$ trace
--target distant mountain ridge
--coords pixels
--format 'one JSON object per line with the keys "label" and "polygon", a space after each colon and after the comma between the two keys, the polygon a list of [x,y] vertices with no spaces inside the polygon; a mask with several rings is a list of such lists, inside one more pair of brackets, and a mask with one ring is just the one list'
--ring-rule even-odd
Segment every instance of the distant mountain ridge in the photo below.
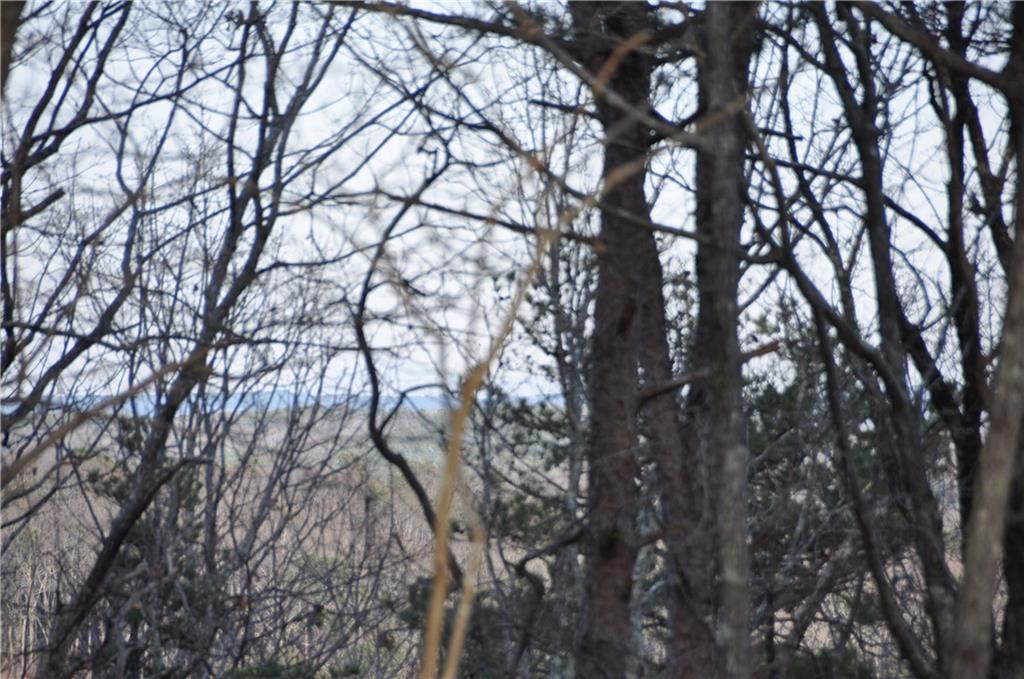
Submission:
{"label": "distant mountain ridge", "polygon": [[[369,398],[349,395],[322,395],[318,398],[281,390],[267,390],[237,395],[208,395],[206,401],[210,406],[228,410],[283,410],[293,407],[307,407],[315,405],[326,407],[348,406],[363,410],[369,406]],[[430,412],[447,410],[455,407],[457,403],[453,396],[437,392],[428,394],[410,395],[401,398],[403,408]],[[57,409],[89,410],[110,399],[111,395],[95,394],[78,397],[60,397],[41,400],[40,407],[50,410]],[[143,393],[126,399],[120,409],[126,411],[133,411],[143,416],[152,414],[157,404],[155,395]],[[563,402],[560,396],[534,394],[523,396],[511,395],[509,400],[530,405],[545,403],[559,405]],[[7,414],[13,411],[22,400],[6,398],[0,400],[0,413]],[[400,401],[399,397],[388,397],[381,400],[381,407],[391,409]]]}

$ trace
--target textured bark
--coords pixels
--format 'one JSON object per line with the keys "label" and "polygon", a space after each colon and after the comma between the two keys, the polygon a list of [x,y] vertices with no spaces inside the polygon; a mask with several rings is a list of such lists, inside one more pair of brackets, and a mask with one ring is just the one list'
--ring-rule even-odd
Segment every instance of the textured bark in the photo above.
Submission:
{"label": "textured bark", "polygon": [[1004,540],[1004,551],[1003,570],[1007,588],[1007,599],[998,655],[995,664],[995,676],[1002,679],[1024,676],[1024,436],[1019,435],[1013,484]]}
{"label": "textured bark", "polygon": [[[591,429],[588,450],[589,474],[589,508],[583,543],[587,564],[584,588],[584,609],[577,651],[577,672],[584,677],[624,677],[630,652],[630,602],[636,553],[636,484],[637,338],[639,322],[637,291],[639,256],[648,235],[620,215],[624,213],[645,214],[643,169],[649,146],[647,128],[625,119],[625,113],[594,92],[600,119],[606,135],[601,202],[613,209],[602,211],[591,371]],[[580,3],[571,7],[579,45],[600,45],[595,49],[581,48],[580,60],[594,73],[601,72],[609,62],[616,44],[646,29],[647,11],[645,4],[604,5],[599,3]],[[606,86],[643,110],[649,96],[651,67],[646,57],[635,51],[625,51],[617,66],[611,66]]]}
{"label": "textured bark", "polygon": [[1000,347],[1000,360],[996,375],[988,435],[980,457],[966,537],[963,580],[958,604],[955,636],[949,676],[955,679],[982,677],[989,673],[993,648],[992,606],[997,584],[1000,559],[1007,577],[1008,598],[1003,631],[1003,645],[995,668],[1000,676],[1018,676],[1021,667],[1022,617],[1024,613],[1024,596],[1021,570],[1024,560],[1021,547],[1022,525],[1019,515],[1010,515],[1011,508],[1020,506],[1018,469],[1014,469],[1020,456],[1024,397],[1024,75],[1024,5],[1018,4],[1012,9],[1013,31],[1011,55],[1004,72],[1012,86],[1006,93],[1010,117],[1010,135],[1016,158],[1016,192],[1013,200],[1016,225],[1015,249],[1007,283],[1008,296]]}
{"label": "textured bark", "polygon": [[[1003,572],[1006,582],[1007,594],[1000,648],[995,668],[998,679],[1007,679],[1024,676],[1024,431],[1017,431],[1016,461],[1008,463],[1014,465],[1013,479],[1003,542]],[[1016,148],[1016,186],[1015,219],[1017,306],[1024,305],[1021,277],[1024,266],[1024,169],[1024,64],[1024,4],[1018,3],[1013,6],[1013,35],[1011,57],[1006,69],[1017,85],[1014,89],[1015,97],[1010,102],[1013,140]],[[1011,341],[1024,344],[1024,333],[1018,329],[1016,337],[1008,339],[1004,330],[1003,352]],[[1009,327],[1010,313],[1008,308],[1005,324]]]}
{"label": "textured bark", "polygon": [[702,237],[697,258],[699,309],[695,355],[706,362],[714,377],[694,397],[706,407],[710,444],[718,466],[715,508],[720,575],[718,619],[716,633],[722,675],[731,679],[751,676],[751,648],[749,631],[750,591],[750,558],[747,537],[747,463],[742,398],[741,358],[737,334],[740,230],[743,222],[745,133],[740,116],[727,114],[745,100],[750,56],[754,48],[756,4],[709,3],[705,12],[704,58],[699,62],[700,111],[709,120],[705,136],[710,143],[697,156],[697,230]]}
{"label": "textured bark", "polygon": [[25,3],[20,1],[0,2],[0,44],[0,82],[0,88],[5,86],[11,62],[14,42],[21,18]]}
{"label": "textured bark", "polygon": [[[673,391],[663,393],[645,403],[645,423],[658,467],[668,557],[673,578],[669,592],[670,637],[667,677],[708,677],[716,675],[713,585],[715,530],[707,480],[709,464],[702,458],[700,434],[708,424],[720,434],[710,448],[720,456],[727,480],[719,509],[727,508],[718,529],[730,540],[720,559],[727,568],[723,590],[725,670],[732,677],[749,675],[749,559],[746,546],[746,451],[742,444],[740,356],[736,334],[737,249],[742,218],[743,128],[735,118],[709,129],[717,153],[703,160],[703,229],[710,235],[711,249],[703,252],[702,347],[707,347],[716,386],[709,408],[711,420],[698,417],[684,431]],[[671,379],[672,367],[667,341],[662,271],[654,235],[619,217],[624,214],[650,219],[644,195],[644,166],[652,135],[646,124],[596,95],[598,116],[606,135],[602,225],[592,373],[592,438],[590,448],[590,512],[586,540],[588,560],[586,608],[578,665],[584,676],[621,676],[626,666],[628,589],[635,557],[633,539],[636,496],[630,480],[635,473],[636,360],[642,366],[646,385],[656,385]],[[573,8],[579,59],[593,73],[607,74],[606,86],[641,112],[648,111],[652,62],[637,49],[623,46],[649,29],[648,9],[640,4],[576,3]],[[708,10],[716,42],[704,67],[701,87],[709,89],[704,109],[709,115],[733,105],[743,93],[752,41],[754,5]]]}
{"label": "textured bark", "polygon": [[[992,604],[998,579],[999,562],[1003,554],[1003,539],[1019,533],[1019,521],[1010,523],[1011,531],[1006,531],[1014,463],[1024,410],[1024,252],[1018,241],[1001,346],[1001,359],[997,374],[990,429],[981,457],[974,493],[964,567],[964,578],[961,590],[950,678],[963,679],[987,676],[992,652]],[[1014,586],[1013,599],[1008,603],[1007,620],[1013,637],[1019,637],[1020,580],[1016,572],[1007,583]],[[1019,543],[1010,545],[1007,567],[1020,560]]]}

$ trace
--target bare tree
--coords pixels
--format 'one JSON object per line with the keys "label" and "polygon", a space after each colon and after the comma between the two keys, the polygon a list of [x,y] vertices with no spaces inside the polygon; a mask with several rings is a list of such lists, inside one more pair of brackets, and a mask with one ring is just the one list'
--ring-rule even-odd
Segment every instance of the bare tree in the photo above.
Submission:
{"label": "bare tree", "polygon": [[1021,402],[1022,26],[1024,10],[1009,4],[504,3],[426,8],[390,2],[227,6],[36,3],[4,9],[3,230],[3,523],[4,569],[4,671],[41,676],[310,676],[338,674],[451,676],[1016,677],[1024,666],[1024,476]]}

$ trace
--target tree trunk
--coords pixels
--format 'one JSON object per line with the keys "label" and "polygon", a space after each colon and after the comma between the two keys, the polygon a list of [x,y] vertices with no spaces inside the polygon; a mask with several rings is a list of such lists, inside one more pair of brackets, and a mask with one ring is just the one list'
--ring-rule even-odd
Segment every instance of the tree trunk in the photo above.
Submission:
{"label": "tree trunk", "polygon": [[1004,542],[1003,572],[1006,579],[1007,597],[999,653],[996,662],[996,676],[1002,679],[1024,676],[1024,436],[1020,436],[1017,444],[1016,466]]}
{"label": "tree trunk", "polygon": [[[709,504],[707,450],[701,443],[701,421],[692,419],[685,432],[680,422],[678,403],[675,392],[666,392],[645,403],[645,432],[650,438],[659,475],[664,532],[669,564],[669,634],[665,675],[680,679],[697,679],[715,676],[714,634],[710,624],[713,611],[714,527]],[[662,269],[654,237],[650,235],[643,253],[641,364],[647,385],[664,384],[672,377],[672,363],[667,340]]]}
{"label": "tree trunk", "polygon": [[21,21],[21,17],[25,3],[21,1],[0,2],[0,53],[0,88],[5,88],[12,57],[14,41]]}
{"label": "tree trunk", "polygon": [[1005,676],[1016,676],[1021,664],[1021,626],[1024,604],[1021,540],[1023,531],[1020,518],[1011,514],[1011,508],[1019,506],[1020,495],[1014,496],[1015,465],[1019,465],[1024,414],[1024,241],[1024,65],[1024,5],[1017,4],[1012,10],[1013,32],[1011,55],[1004,72],[1013,87],[1006,92],[1010,119],[1010,136],[1016,158],[1016,181],[1014,207],[1016,237],[1008,283],[1006,311],[999,350],[1000,359],[996,374],[989,429],[979,462],[966,538],[963,579],[958,604],[950,677],[961,679],[985,676],[989,673],[993,647],[992,632],[992,605],[995,594],[1000,559],[1007,578],[1008,599],[1005,614],[1003,644],[996,668],[1008,672]]}
{"label": "tree trunk", "polygon": [[747,458],[742,400],[741,358],[737,334],[740,230],[743,222],[745,132],[740,116],[728,113],[745,104],[749,62],[753,49],[757,4],[709,3],[705,11],[704,57],[699,62],[700,111],[706,122],[706,147],[697,154],[697,232],[702,236],[697,257],[699,312],[694,357],[711,369],[713,379],[702,389],[697,389],[691,402],[705,406],[712,453],[716,456],[717,496],[714,506],[717,524],[720,577],[718,625],[716,631],[722,676],[729,678],[749,677],[751,668],[749,624],[750,598],[750,558],[747,537]]}
{"label": "tree trunk", "polygon": [[[589,512],[583,539],[587,565],[584,588],[584,608],[577,654],[580,677],[624,677],[630,652],[630,602],[637,549],[636,530],[637,499],[636,482],[637,344],[640,321],[638,290],[640,256],[650,236],[620,215],[645,215],[644,169],[650,143],[648,129],[595,91],[598,115],[606,136],[601,201],[608,209],[602,210],[598,257],[598,276],[591,369],[591,427],[588,451],[589,473]],[[635,49],[622,48],[622,42],[648,28],[647,7],[641,4],[576,3],[572,9],[580,60],[593,73],[611,70],[605,85],[643,112],[649,107],[651,62]]]}

